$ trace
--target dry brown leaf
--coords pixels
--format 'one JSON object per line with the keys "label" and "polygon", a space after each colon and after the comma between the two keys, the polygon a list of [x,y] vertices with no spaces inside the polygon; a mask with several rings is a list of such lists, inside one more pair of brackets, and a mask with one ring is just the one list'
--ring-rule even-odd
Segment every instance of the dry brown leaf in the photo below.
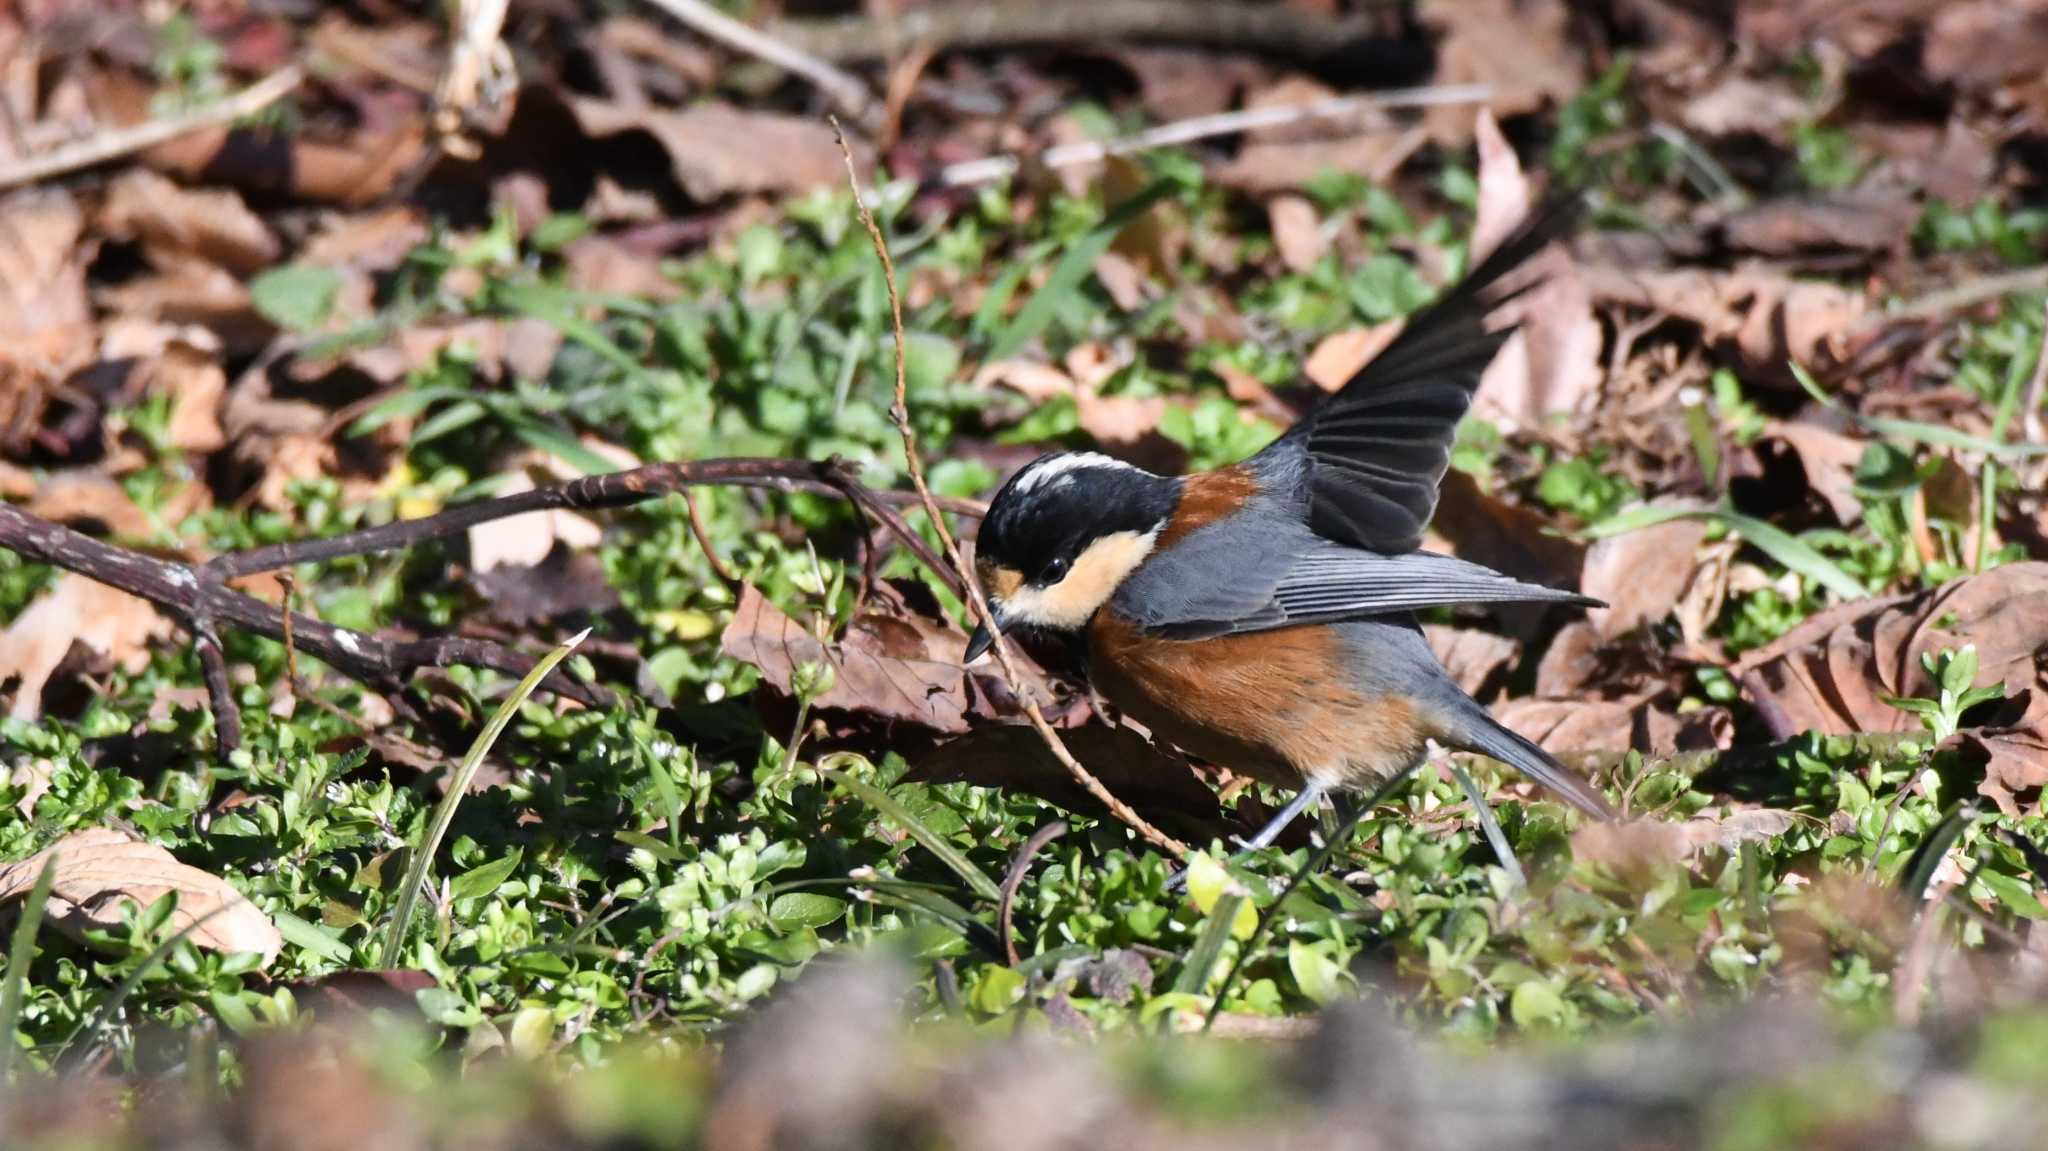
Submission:
{"label": "dry brown leaf", "polygon": [[1435,624],[1424,624],[1423,631],[1432,651],[1460,688],[1468,694],[1479,696],[1501,671],[1509,667],[1520,657],[1520,644],[1512,638],[1473,628],[1461,628]]}
{"label": "dry brown leaf", "polygon": [[1677,714],[1649,703],[1603,700],[1518,698],[1501,702],[1492,709],[1499,721],[1556,755],[1586,752],[1622,752],[1633,750],[1660,756],[1686,751],[1728,747],[1733,735],[1732,719],[1724,709],[1709,707]]}
{"label": "dry brown leaf", "polygon": [[1283,265],[1291,271],[1306,272],[1316,264],[1328,250],[1328,240],[1322,228],[1320,218],[1314,206],[1306,197],[1289,193],[1272,197],[1266,204],[1271,233]]}
{"label": "dry brown leaf", "polygon": [[[1248,132],[1244,146],[1232,160],[1211,170],[1211,181],[1258,197],[1299,190],[1315,179],[1333,172],[1360,175],[1378,184],[1388,178],[1428,140],[1421,129],[1401,130],[1384,112],[1368,111],[1341,122],[1311,120]],[[1244,103],[1248,109],[1306,106],[1329,100],[1338,93],[1318,82],[1296,74],[1251,94]]]}
{"label": "dry brown leaf", "polygon": [[1770,645],[1745,655],[1733,669],[1775,738],[1784,739],[1806,731],[1839,734],[1912,730],[1918,719],[1885,703],[1883,697],[1928,697],[1937,692],[1919,663],[1923,654],[1975,644],[1980,659],[1976,686],[2003,683],[2008,699],[2045,687],[2037,655],[2048,648],[2048,563],[2034,562],[2004,566],[1918,595],[1856,601],[1816,614]]}
{"label": "dry brown leaf", "polygon": [[1727,77],[1714,87],[1686,102],[1682,115],[1686,128],[1710,138],[1743,133],[1778,139],[1791,127],[1810,118],[1809,104],[1786,84],[1734,75]]}
{"label": "dry brown leaf", "polygon": [[178,449],[203,454],[219,450],[226,442],[220,419],[228,382],[220,364],[221,340],[208,329],[192,325],[182,326],[129,317],[115,317],[104,326],[99,353],[103,361],[132,361],[137,367],[130,381],[145,394],[166,397],[174,403],[168,439]]}
{"label": "dry brown leaf", "polygon": [[126,171],[111,184],[98,216],[99,227],[111,237],[137,242],[151,262],[163,267],[185,258],[197,258],[245,277],[278,262],[282,248],[277,238],[233,190],[189,190],[154,172],[139,168]]}
{"label": "dry brown leaf", "polygon": [[1971,90],[1984,90],[2021,77],[2038,77],[2048,65],[2048,7],[2037,0],[1944,0],[1927,25],[1920,61],[1929,79]]}
{"label": "dry brown leaf", "polygon": [[1130,447],[1155,432],[1166,409],[1165,397],[1103,396],[1096,386],[1114,372],[1117,362],[1099,345],[1080,345],[1068,355],[1068,373],[1050,365],[1019,358],[984,365],[973,381],[974,388],[1003,387],[1016,392],[1039,404],[1060,396],[1070,396],[1075,403],[1077,424],[1100,444],[1109,447]]}
{"label": "dry brown leaf", "polygon": [[59,376],[82,364],[91,355],[93,326],[85,274],[92,257],[91,244],[81,245],[85,219],[73,197],[61,189],[20,191],[0,201],[0,376],[15,370],[42,377]]}
{"label": "dry brown leaf", "polygon": [[[1968,762],[1981,766],[1986,775],[1978,786],[1978,793],[1992,800],[2005,815],[2041,816],[2048,790],[2048,692],[2034,690],[2028,694],[2022,714],[2014,721],[1997,726],[1959,732],[1946,746],[1959,751]],[[2021,795],[2034,797],[2023,811],[2019,801]]]}
{"label": "dry brown leaf", "polygon": [[[1542,285],[1520,298],[1509,310],[1520,325],[1484,373],[1474,399],[1475,410],[1510,428],[1538,427],[1554,416],[1573,412],[1596,395],[1604,378],[1603,331],[1593,313],[1591,297],[1564,249],[1554,247],[1536,258],[1546,278]],[[1477,120],[1479,202],[1473,237],[1474,253],[1483,256],[1510,235],[1531,210],[1532,197],[1520,162],[1489,111],[1481,110]]]}
{"label": "dry brown leaf", "polygon": [[1584,566],[1585,545],[1554,532],[1554,523],[1543,514],[1521,505],[1507,503],[1483,491],[1470,474],[1454,468],[1446,474],[1440,487],[1438,508],[1425,545],[1527,581],[1553,587],[1574,588]]}
{"label": "dry brown leaf", "polygon": [[[580,126],[594,138],[634,131],[648,132],[667,150],[676,178],[693,199],[704,202],[744,193],[801,193],[815,188],[840,186],[845,181],[845,167],[831,128],[817,118],[743,110],[718,102],[697,104],[681,110],[624,107],[599,100],[575,99],[570,106]],[[873,159],[860,141],[851,141],[857,167],[866,171]]]}
{"label": "dry brown leaf", "polygon": [[1500,129],[1491,111],[1481,108],[1476,123],[1478,197],[1473,232],[1470,242],[1471,262],[1475,265],[1485,260],[1528,216],[1532,206],[1529,184],[1518,157]]}
{"label": "dry brown leaf", "polygon": [[1396,319],[1368,327],[1341,330],[1322,339],[1311,351],[1303,365],[1303,374],[1323,391],[1334,392],[1343,387],[1356,373],[1393,342],[1404,326],[1405,320]]}
{"label": "dry brown leaf", "polygon": [[1841,525],[1852,526],[1862,518],[1863,506],[1856,492],[1855,471],[1868,445],[1867,441],[1827,426],[1813,422],[1773,421],[1764,429],[1763,438],[1780,442],[1790,448],[1797,457],[1810,489],[1832,509]]}
{"label": "dry brown leaf", "polygon": [[0,685],[16,680],[15,694],[9,715],[28,722],[39,717],[43,687],[76,642],[136,674],[148,664],[147,642],[168,633],[171,625],[145,601],[73,573],[65,573],[0,634]]}
{"label": "dry brown leaf", "polygon": [[1653,864],[1682,862],[1711,847],[1730,853],[1746,842],[1763,842],[1782,836],[1798,824],[1799,816],[1792,812],[1766,808],[1746,808],[1722,816],[1702,815],[1680,822],[1651,818],[1622,821],[1589,822],[1572,832],[1573,856],[1577,861],[1633,870]]}
{"label": "dry brown leaf", "polygon": [[1579,589],[1586,595],[1605,601],[1609,607],[1592,609],[1587,616],[1601,637],[1612,640],[1641,626],[1664,620],[1690,587],[1698,566],[1697,551],[1707,538],[1708,526],[1701,520],[1678,519],[1595,541],[1587,552]]}
{"label": "dry brown leaf", "polygon": [[267,916],[223,878],[178,862],[169,851],[112,828],[89,828],[72,833],[30,858],[0,867],[0,904],[26,895],[50,857],[56,857],[54,884],[45,915],[67,929],[116,927],[121,923],[123,906],[131,902],[144,910],[168,893],[176,892],[177,901],[170,922],[196,945],[220,952],[256,952],[267,966],[282,948],[282,935]]}
{"label": "dry brown leaf", "polygon": [[[471,571],[482,574],[499,567],[532,567],[544,561],[559,540],[572,551],[589,550],[602,542],[602,528],[589,518],[560,507],[479,523],[467,529]],[[535,490],[535,481],[525,468],[514,468],[496,493],[501,497]]]}
{"label": "dry brown leaf", "polygon": [[[1569,41],[1570,6],[1560,0],[1429,0],[1420,7],[1419,20],[1439,36],[1436,85],[1482,84],[1491,90],[1490,109],[1501,118],[1521,115],[1568,102],[1584,86],[1586,71],[1583,53]],[[1423,122],[1437,144],[1460,150],[1472,141],[1473,122],[1468,110],[1460,107],[1431,108]]]}
{"label": "dry brown leaf", "polygon": [[330,212],[324,215],[316,230],[300,250],[297,258],[302,262],[321,266],[358,268],[370,272],[384,272],[398,267],[409,253],[429,238],[430,231],[417,210],[409,207],[394,207],[358,213]]}
{"label": "dry brown leaf", "polygon": [[759,669],[764,680],[786,695],[799,668],[809,664],[830,668],[833,682],[812,701],[818,708],[858,712],[915,723],[942,732],[968,731],[967,674],[959,662],[965,641],[945,659],[898,657],[848,643],[827,648],[810,631],[769,602],[751,585],[744,585],[735,615],[720,639],[723,652]]}
{"label": "dry brown leaf", "polygon": [[70,469],[52,474],[35,488],[25,507],[26,512],[49,521],[73,525],[98,523],[111,535],[143,539],[153,534],[154,526],[148,515],[137,506],[119,481],[101,470]]}
{"label": "dry brown leaf", "polygon": [[1820,251],[1882,252],[1895,249],[1906,242],[1921,213],[1920,205],[1902,190],[1887,189],[1818,197],[1782,198],[1749,207],[1728,216],[1719,225],[1728,244],[1737,250],[1765,257],[1785,257]]}
{"label": "dry brown leaf", "polygon": [[1709,344],[1732,344],[1752,367],[1781,372],[1787,357],[1811,364],[1824,352],[1840,353],[1839,343],[1870,309],[1866,296],[1826,283],[1790,280],[1768,269],[1752,266],[1725,272],[1698,269],[1646,270],[1591,266],[1580,269],[1593,300],[1661,313],[1699,326]]}

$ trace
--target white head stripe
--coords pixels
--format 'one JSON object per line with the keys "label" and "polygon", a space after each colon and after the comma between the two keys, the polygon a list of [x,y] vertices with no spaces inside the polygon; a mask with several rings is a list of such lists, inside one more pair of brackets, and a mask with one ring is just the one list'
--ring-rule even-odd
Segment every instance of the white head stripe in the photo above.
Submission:
{"label": "white head stripe", "polygon": [[1089,452],[1075,452],[1056,455],[1028,467],[1016,480],[1013,493],[1022,495],[1078,470],[1095,468],[1128,470],[1133,471],[1139,470],[1132,465],[1099,453]]}

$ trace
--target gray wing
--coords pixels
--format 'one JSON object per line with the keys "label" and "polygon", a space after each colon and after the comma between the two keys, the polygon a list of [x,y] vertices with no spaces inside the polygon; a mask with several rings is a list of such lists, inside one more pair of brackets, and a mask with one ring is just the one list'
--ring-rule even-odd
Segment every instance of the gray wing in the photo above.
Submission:
{"label": "gray wing", "polygon": [[1599,603],[1574,593],[1522,582],[1479,565],[1436,553],[1416,551],[1390,555],[1348,547],[1319,537],[1305,526],[1242,514],[1200,529],[1150,559],[1119,588],[1110,607],[1145,631],[1173,638],[1193,639],[1409,612],[1441,606],[1528,602]]}

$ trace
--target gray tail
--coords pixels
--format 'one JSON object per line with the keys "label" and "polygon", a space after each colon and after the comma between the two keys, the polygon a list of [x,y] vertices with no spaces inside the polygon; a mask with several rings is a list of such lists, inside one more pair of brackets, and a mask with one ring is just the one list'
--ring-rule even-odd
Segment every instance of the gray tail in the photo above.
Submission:
{"label": "gray tail", "polygon": [[1545,787],[1590,816],[1602,820],[1613,820],[1618,814],[1592,784],[1574,774],[1533,742],[1498,723],[1476,703],[1463,710],[1463,730],[1453,734],[1460,750],[1480,753],[1502,762]]}

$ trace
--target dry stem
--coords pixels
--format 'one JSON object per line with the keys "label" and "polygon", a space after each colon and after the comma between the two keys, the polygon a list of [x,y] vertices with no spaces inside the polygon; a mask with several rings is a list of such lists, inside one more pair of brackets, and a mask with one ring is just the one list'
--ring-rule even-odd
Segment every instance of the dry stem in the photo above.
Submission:
{"label": "dry stem", "polygon": [[1019,672],[1005,638],[995,625],[984,596],[926,483],[906,405],[907,374],[902,309],[893,262],[884,239],[862,195],[858,175],[837,118],[831,121],[845,161],[855,204],[882,266],[890,304],[895,348],[895,382],[890,417],[902,437],[909,475],[946,555],[965,590],[964,597],[976,620],[989,628],[994,640],[993,650],[1005,678],[1045,745],[1071,776],[1114,815],[1154,845],[1179,857],[1189,854],[1188,846],[1160,831],[1112,793],[1073,756],[1056,730],[1050,725]]}
{"label": "dry stem", "polygon": [[196,131],[217,126],[254,114],[286,95],[304,80],[304,70],[292,63],[235,94],[183,114],[145,121],[128,127],[100,132],[77,142],[19,160],[0,168],[0,189],[35,183],[142,151]]}

